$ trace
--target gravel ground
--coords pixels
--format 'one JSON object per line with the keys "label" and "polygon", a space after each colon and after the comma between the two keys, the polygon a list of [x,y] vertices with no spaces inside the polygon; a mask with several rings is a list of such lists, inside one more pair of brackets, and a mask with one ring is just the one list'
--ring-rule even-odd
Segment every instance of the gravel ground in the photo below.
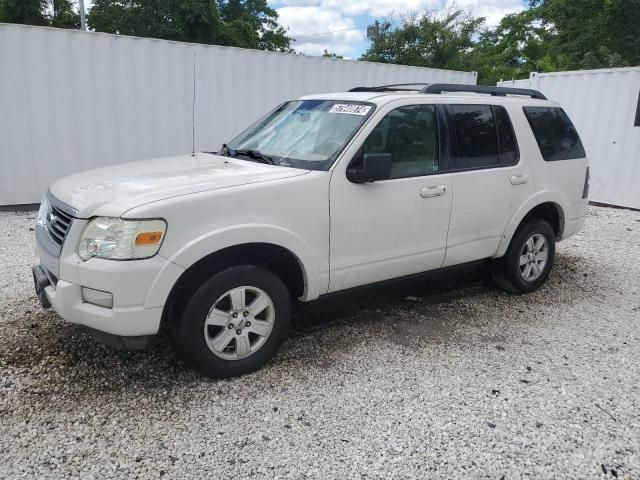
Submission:
{"label": "gravel ground", "polygon": [[409,478],[640,478],[640,213],[636,212],[591,207],[584,232],[559,245],[556,266],[548,283],[535,294],[519,297],[502,294],[482,273],[435,284],[415,283],[380,293],[345,297],[299,307],[290,337],[273,363],[255,374],[226,381],[210,381],[187,371],[162,339],[148,351],[135,353],[112,351],[38,306],[32,290],[31,273],[34,213],[0,214],[0,478],[228,478],[404,479]]}

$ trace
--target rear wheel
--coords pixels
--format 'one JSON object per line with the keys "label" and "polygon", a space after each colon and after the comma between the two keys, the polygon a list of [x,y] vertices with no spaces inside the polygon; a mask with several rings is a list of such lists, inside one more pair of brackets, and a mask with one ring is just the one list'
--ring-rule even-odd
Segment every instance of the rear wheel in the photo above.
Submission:
{"label": "rear wheel", "polygon": [[521,227],[514,236],[505,256],[495,262],[494,267],[494,278],[498,286],[512,293],[527,293],[538,289],[547,279],[553,264],[555,253],[555,234],[548,222],[540,219],[533,219]]}
{"label": "rear wheel", "polygon": [[280,278],[267,269],[257,266],[237,266],[217,273],[198,288],[186,305],[178,326],[173,330],[172,337],[178,352],[199,372],[210,377],[221,378],[236,376],[255,371],[271,359],[286,336],[291,313],[291,302],[289,292]]}

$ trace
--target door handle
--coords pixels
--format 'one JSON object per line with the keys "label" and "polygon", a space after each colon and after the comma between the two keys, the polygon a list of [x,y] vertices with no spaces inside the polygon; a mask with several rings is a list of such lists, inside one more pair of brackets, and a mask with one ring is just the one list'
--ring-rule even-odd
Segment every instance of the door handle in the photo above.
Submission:
{"label": "door handle", "polygon": [[443,185],[435,185],[421,188],[420,195],[423,198],[431,198],[435,197],[442,196],[446,193],[446,187]]}
{"label": "door handle", "polygon": [[523,174],[521,175],[515,175],[511,177],[510,181],[512,185],[519,185],[526,184],[528,181],[528,176]]}

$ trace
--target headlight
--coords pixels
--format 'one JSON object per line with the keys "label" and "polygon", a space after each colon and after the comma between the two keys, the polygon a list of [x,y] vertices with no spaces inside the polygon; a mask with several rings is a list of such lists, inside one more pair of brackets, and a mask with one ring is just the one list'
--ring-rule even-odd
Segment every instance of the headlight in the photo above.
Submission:
{"label": "headlight", "polygon": [[80,257],[85,261],[93,257],[116,260],[123,260],[142,259],[152,257],[157,254],[163,240],[166,229],[166,222],[161,219],[137,220],[127,220],[119,218],[105,217],[98,217],[91,220],[85,227],[80,239],[77,251]]}
{"label": "headlight", "polygon": [[41,202],[36,221],[37,225],[44,226],[46,225],[46,218],[49,212],[50,207],[49,206],[49,202],[46,196],[44,196]]}

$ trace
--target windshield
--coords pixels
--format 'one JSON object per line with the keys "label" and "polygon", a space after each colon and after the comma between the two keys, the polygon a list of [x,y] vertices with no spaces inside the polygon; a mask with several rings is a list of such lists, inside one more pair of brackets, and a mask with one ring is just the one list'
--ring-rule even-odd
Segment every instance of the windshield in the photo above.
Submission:
{"label": "windshield", "polygon": [[317,170],[324,170],[329,168],[342,150],[368,117],[374,108],[372,104],[327,100],[304,100],[285,103],[256,123],[224,147],[221,153],[232,156],[243,156],[250,160],[259,160],[258,156],[267,157],[270,163],[298,168]]}

